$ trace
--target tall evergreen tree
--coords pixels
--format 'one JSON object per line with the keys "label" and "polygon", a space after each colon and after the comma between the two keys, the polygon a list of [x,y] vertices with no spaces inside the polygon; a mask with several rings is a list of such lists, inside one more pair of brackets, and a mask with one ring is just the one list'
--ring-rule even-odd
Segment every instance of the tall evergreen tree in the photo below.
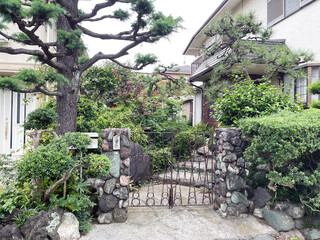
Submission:
{"label": "tall evergreen tree", "polygon": [[279,72],[290,75],[293,80],[305,76],[305,71],[293,69],[300,64],[307,62],[312,59],[312,54],[301,51],[294,51],[284,44],[284,42],[272,40],[272,29],[263,27],[261,22],[255,16],[253,12],[245,14],[238,14],[233,16],[229,13],[217,21],[206,30],[206,36],[218,39],[212,45],[207,48],[205,53],[207,57],[214,56],[221,61],[212,69],[213,74],[206,89],[206,93],[210,102],[214,104],[218,97],[236,81],[235,75],[241,75],[245,78],[237,78],[245,80],[250,76],[249,71],[256,68],[260,65],[263,69],[261,76],[255,76],[255,83],[267,82],[271,82],[272,77]]}
{"label": "tall evergreen tree", "polygon": [[[4,23],[0,24],[0,35],[12,41],[20,43],[21,47],[15,48],[4,45],[0,46],[0,52],[14,55],[23,54],[33,56],[40,62],[51,67],[49,70],[38,72],[34,70],[24,70],[15,76],[0,78],[0,88],[4,88],[19,92],[30,93],[37,92],[56,97],[57,101],[57,133],[62,134],[76,130],[77,106],[80,89],[80,78],[84,71],[100,60],[106,59],[124,66],[118,60],[121,57],[127,55],[129,50],[144,42],[153,43],[168,36],[180,27],[181,18],[175,18],[156,11],[152,0],[105,0],[95,5],[91,11],[85,12],[78,7],[79,0],[0,0],[0,16]],[[106,53],[98,52],[90,58],[83,58],[85,47],[81,39],[83,35],[104,40],[119,41],[124,42],[125,46],[116,53]],[[53,42],[44,42],[39,35],[39,27],[52,25],[56,26],[57,40]],[[156,61],[156,57],[150,54],[144,55],[139,54],[136,58],[134,66],[125,66],[134,69],[138,70]],[[121,21],[129,21],[128,30],[119,32],[115,34],[108,32],[108,23],[112,18]],[[106,21],[105,33],[99,33],[85,27],[82,23],[87,22],[99,22]],[[12,23],[18,27],[19,32],[11,35],[7,34],[5,30],[5,23]],[[56,91],[50,91],[47,87],[47,83],[57,84]],[[118,5],[119,9],[105,15],[106,10],[112,11]],[[124,10],[129,4],[130,10]]]}

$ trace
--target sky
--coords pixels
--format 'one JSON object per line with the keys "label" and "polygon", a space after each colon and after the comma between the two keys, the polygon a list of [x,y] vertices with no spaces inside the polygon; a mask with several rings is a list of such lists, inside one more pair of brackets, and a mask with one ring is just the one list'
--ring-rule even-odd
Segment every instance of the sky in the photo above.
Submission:
{"label": "sky", "polygon": [[[186,64],[190,65],[196,58],[192,56],[184,56],[183,53],[192,37],[220,4],[223,0],[155,0],[154,3],[156,11],[161,11],[166,15],[171,15],[175,17],[181,16],[183,20],[182,24],[184,28],[173,34],[167,39],[162,39],[156,43],[144,43],[136,47],[129,52],[129,55],[119,59],[121,62],[134,61],[134,56],[138,53],[154,53],[158,58],[160,63],[167,66],[171,64],[186,65]],[[114,53],[121,48],[122,44],[117,42],[97,40],[90,37],[85,37],[84,41],[89,51],[89,55],[91,56],[100,51],[104,53]],[[115,33],[119,31],[126,30],[125,26],[114,20],[109,20],[101,24],[95,23],[91,23],[84,26],[91,29],[94,31],[102,33]],[[99,2],[98,0],[81,0],[79,6],[80,8],[88,12],[92,9],[95,4]],[[155,65],[144,68],[143,72],[151,72],[155,66]]]}

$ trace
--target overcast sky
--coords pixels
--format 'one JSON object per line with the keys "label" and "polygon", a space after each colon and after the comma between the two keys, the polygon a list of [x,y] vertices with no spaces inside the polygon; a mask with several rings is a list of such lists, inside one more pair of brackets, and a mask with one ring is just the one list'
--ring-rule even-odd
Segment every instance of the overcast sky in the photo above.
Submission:
{"label": "overcast sky", "polygon": [[[183,56],[183,52],[194,34],[202,25],[219,5],[223,0],[200,0],[196,1],[192,0],[156,0],[154,3],[156,11],[161,11],[166,15],[171,15],[175,17],[181,16],[184,19],[182,24],[185,29],[179,30],[179,32],[172,34],[169,39],[164,39],[152,44],[144,43],[129,52],[129,56],[120,59],[121,63],[129,60],[133,61],[135,54],[139,53],[152,53],[156,55],[160,61],[161,64],[168,65],[172,63],[180,65],[190,64],[194,59],[194,57]],[[86,45],[89,50],[89,55],[91,56],[100,51],[106,53],[113,53],[120,49],[122,45],[116,42],[94,40],[93,38],[86,37],[84,40]],[[110,20],[102,24],[94,23],[85,26],[87,27],[101,33],[110,33],[110,31],[114,33],[126,29],[118,21]],[[97,3],[100,1],[96,0],[92,0],[90,1],[80,1],[80,7],[87,12]],[[150,72],[155,66],[151,66],[144,69],[145,72]]]}

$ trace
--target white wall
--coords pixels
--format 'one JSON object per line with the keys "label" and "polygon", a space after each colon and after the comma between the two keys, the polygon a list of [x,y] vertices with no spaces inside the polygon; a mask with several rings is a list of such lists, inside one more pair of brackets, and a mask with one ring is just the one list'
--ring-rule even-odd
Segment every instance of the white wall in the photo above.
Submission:
{"label": "white wall", "polygon": [[198,90],[195,94],[194,98],[193,111],[193,126],[194,126],[202,121],[202,92],[198,92]]}
{"label": "white wall", "polygon": [[291,48],[297,50],[308,50],[314,53],[315,57],[313,62],[320,62],[320,4],[320,0],[316,0],[302,8],[298,11],[274,25],[272,27],[274,33],[272,38],[278,39],[279,38],[286,38],[286,44]]}
{"label": "white wall", "polygon": [[[26,107],[23,100],[25,95],[20,93],[20,123],[17,122],[17,93],[13,93],[13,99],[11,96],[11,92],[0,90],[0,153],[8,154],[12,151],[16,151],[14,155],[19,155],[22,153],[22,149],[24,142],[24,131],[22,125],[25,119],[23,118],[29,113],[39,107],[40,103],[34,94],[27,94],[28,103]],[[29,55],[12,55],[0,53],[0,76],[9,76],[14,74],[24,68],[37,67],[32,61],[28,61]],[[53,23],[53,30],[49,27],[40,27],[37,33],[40,39],[44,41],[54,41],[56,38],[54,31],[55,26]],[[8,24],[7,34],[18,32],[17,27],[11,24]],[[19,44],[12,41],[8,41],[5,46],[16,48],[22,47]],[[36,49],[33,47],[27,47],[30,49]]]}
{"label": "white wall", "polygon": [[7,154],[15,150],[14,155],[20,155],[23,151],[23,147],[25,139],[25,133],[23,128],[23,124],[25,117],[32,111],[38,107],[37,101],[34,95],[30,94],[26,94],[27,106],[25,103],[25,94],[20,93],[20,117],[18,122],[18,94],[16,93],[11,94],[11,91],[6,91],[0,90],[0,149],[0,153]]}
{"label": "white wall", "polygon": [[232,14],[254,12],[258,19],[262,22],[265,27],[267,26],[267,0],[242,0],[242,1],[234,10],[233,8]]}

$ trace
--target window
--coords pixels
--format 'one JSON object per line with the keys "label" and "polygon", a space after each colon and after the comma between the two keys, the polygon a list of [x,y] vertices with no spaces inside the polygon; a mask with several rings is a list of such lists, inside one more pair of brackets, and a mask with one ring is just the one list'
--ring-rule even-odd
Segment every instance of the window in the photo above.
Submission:
{"label": "window", "polygon": [[301,78],[296,81],[295,93],[299,95],[298,97],[302,99],[303,102],[307,102],[307,86],[308,82],[307,78]]}
{"label": "window", "polygon": [[282,0],[268,0],[267,10],[268,12],[267,14],[268,26],[270,26],[283,19],[284,17],[284,1]]}
{"label": "window", "polygon": [[[311,80],[312,83],[319,81],[320,77],[320,75],[319,77],[320,73],[319,71],[320,71],[319,67],[312,67],[312,71]],[[312,102],[314,100],[319,100],[319,96],[317,95],[311,95]]]}
{"label": "window", "polygon": [[286,17],[299,10],[300,6],[300,1],[302,0],[285,0],[285,17]]}
{"label": "window", "polygon": [[266,0],[268,1],[267,8],[267,15],[268,27],[272,26],[273,25],[297,11],[309,3],[315,1],[313,0]]}

